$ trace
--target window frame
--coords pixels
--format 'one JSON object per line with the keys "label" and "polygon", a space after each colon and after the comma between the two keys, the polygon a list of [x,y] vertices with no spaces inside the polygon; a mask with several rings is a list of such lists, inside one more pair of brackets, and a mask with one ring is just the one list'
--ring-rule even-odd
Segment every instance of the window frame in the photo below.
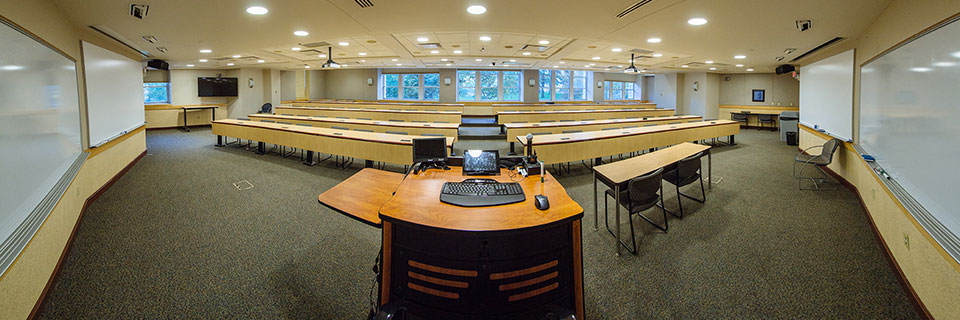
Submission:
{"label": "window frame", "polygon": [[[424,75],[429,74],[436,74],[439,80],[440,75],[439,72],[435,73],[431,72],[426,72],[422,73],[384,73],[380,75],[380,80],[378,84],[378,100],[409,101],[439,101],[440,99],[439,81],[437,86],[429,86],[432,88],[438,88],[437,99],[425,99],[424,88]],[[408,75],[417,75],[417,81],[418,95],[417,99],[404,99],[404,89],[403,78]],[[387,86],[386,76],[396,75],[398,78],[397,86]],[[386,96],[386,89],[397,87],[397,97],[393,98]]]}
{"label": "window frame", "polygon": [[[635,82],[616,80],[604,80],[604,100],[607,101],[632,100],[639,100],[636,97],[637,89],[638,87]],[[614,90],[620,91],[620,99],[611,99],[613,91]],[[614,82],[621,83],[621,89],[613,89],[612,86]],[[633,97],[634,98],[627,98],[627,92],[631,92]]]}
{"label": "window frame", "polygon": [[[524,94],[523,77],[523,70],[496,70],[474,69],[458,69],[456,72],[456,102],[522,102]],[[482,90],[485,88],[489,89],[494,87],[484,87],[482,83],[481,76],[481,72],[495,72],[497,75],[497,100],[482,100]],[[504,100],[504,87],[505,89],[504,76],[504,72],[517,72],[519,77],[518,82],[518,100]],[[469,88],[460,86],[460,77],[461,73],[473,73],[474,77],[474,98],[471,100],[465,100],[460,98],[460,94],[461,90],[469,90]]]}
{"label": "window frame", "polygon": [[172,100],[171,87],[171,83],[168,81],[156,81],[154,82],[143,82],[143,86],[145,90],[149,86],[154,88],[153,84],[165,84],[163,85],[166,89],[166,97],[165,101],[161,102],[147,102],[147,97],[145,92],[144,97],[144,105],[162,105],[171,104]]}
{"label": "window frame", "polygon": [[[593,95],[592,85],[593,77],[593,72],[591,71],[563,69],[542,69],[537,72],[541,82],[543,76],[539,71],[549,71],[550,83],[548,87],[550,91],[548,94],[549,99],[544,99],[540,98],[540,84],[538,84],[538,97],[540,101],[593,101]],[[558,72],[565,72],[569,74],[569,85],[567,88],[559,88],[556,81]],[[575,72],[583,72],[584,83],[585,87],[581,88],[575,88]],[[574,90],[583,90],[584,94],[584,99],[574,99]],[[563,89],[567,91],[566,97],[558,99],[557,95],[558,89]]]}

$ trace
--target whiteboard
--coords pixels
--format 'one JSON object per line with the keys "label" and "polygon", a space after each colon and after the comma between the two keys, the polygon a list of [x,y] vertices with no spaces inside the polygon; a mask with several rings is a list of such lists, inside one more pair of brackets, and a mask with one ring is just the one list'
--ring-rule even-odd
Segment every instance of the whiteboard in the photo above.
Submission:
{"label": "whiteboard", "polygon": [[850,50],[802,67],[800,71],[800,123],[819,130],[845,141],[851,141],[853,134],[852,128],[853,116],[854,50]]}
{"label": "whiteboard", "polygon": [[929,214],[932,218],[926,226],[923,218],[918,218],[931,235],[956,257],[960,257],[960,252],[955,249],[960,231],[960,199],[957,195],[957,183],[960,176],[960,144],[957,139],[960,135],[960,86],[960,22],[949,22],[943,26],[865,64],[861,70],[859,143],[863,150],[874,156],[878,163],[918,206],[914,216]]}
{"label": "whiteboard", "polygon": [[0,19],[0,103],[0,192],[0,275],[5,271],[30,240],[69,185],[86,156],[82,151],[77,69],[74,60],[46,45],[16,26]]}
{"label": "whiteboard", "polygon": [[87,42],[82,42],[84,74],[86,88],[87,112],[89,133],[88,140],[91,147],[96,147],[101,145],[145,124],[142,63],[131,59]]}

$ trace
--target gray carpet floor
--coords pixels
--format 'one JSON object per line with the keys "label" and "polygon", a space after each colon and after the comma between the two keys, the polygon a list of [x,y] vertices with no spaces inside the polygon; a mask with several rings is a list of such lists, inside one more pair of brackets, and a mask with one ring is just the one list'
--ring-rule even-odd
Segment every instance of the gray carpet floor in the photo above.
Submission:
{"label": "gray carpet floor", "polygon": [[[56,283],[50,291],[38,318],[245,318],[362,319],[367,313],[373,275],[371,268],[380,246],[380,231],[317,204],[317,195],[358,171],[363,162],[341,171],[329,160],[314,167],[302,166],[296,156],[283,158],[275,154],[261,156],[234,146],[216,148],[209,129],[199,128],[188,134],[171,129],[147,132],[148,154],[88,209]],[[790,169],[796,149],[778,142],[778,133],[744,130],[737,138],[738,145],[715,148],[713,158],[715,184],[705,204],[684,201],[685,218],[670,218],[669,233],[660,232],[636,217],[639,254],[614,255],[614,239],[602,229],[594,232],[592,183],[589,169],[574,165],[572,173],[557,178],[585,210],[583,234],[585,305],[589,319],[705,318],[861,318],[910,319],[919,317],[877,241],[855,194],[841,187],[838,191],[798,191]],[[677,208],[676,191],[665,187],[667,209]],[[255,187],[240,192],[232,183],[247,180]],[[683,192],[698,193],[699,189],[690,187]]]}

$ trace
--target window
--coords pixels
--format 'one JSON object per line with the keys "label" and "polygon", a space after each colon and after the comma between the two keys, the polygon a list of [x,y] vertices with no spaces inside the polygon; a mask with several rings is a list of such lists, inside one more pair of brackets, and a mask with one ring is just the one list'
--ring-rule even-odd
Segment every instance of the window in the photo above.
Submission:
{"label": "window", "polygon": [[170,104],[170,91],[169,82],[143,82],[144,94],[144,100],[145,104]]}
{"label": "window", "polygon": [[552,73],[551,70],[540,70],[539,73],[539,100],[545,101],[552,100],[551,95]]}
{"label": "window", "polygon": [[458,70],[457,75],[457,101],[522,101],[522,75],[521,71],[488,71]]}
{"label": "window", "polygon": [[634,96],[635,84],[631,82],[615,81],[604,81],[604,100],[633,100]]}
{"label": "window", "polygon": [[399,100],[399,90],[400,86],[399,81],[399,74],[386,74],[383,81],[381,81],[384,85],[384,89],[382,99],[389,100]]}
{"label": "window", "polygon": [[380,99],[385,100],[431,100],[435,101],[439,100],[439,74],[434,73],[432,74],[383,74],[381,84]]}
{"label": "window", "polygon": [[540,84],[539,97],[541,101],[569,101],[573,100],[584,101],[592,99],[592,90],[590,84],[592,80],[592,72],[582,71],[558,70],[540,70],[539,74],[540,78]]}

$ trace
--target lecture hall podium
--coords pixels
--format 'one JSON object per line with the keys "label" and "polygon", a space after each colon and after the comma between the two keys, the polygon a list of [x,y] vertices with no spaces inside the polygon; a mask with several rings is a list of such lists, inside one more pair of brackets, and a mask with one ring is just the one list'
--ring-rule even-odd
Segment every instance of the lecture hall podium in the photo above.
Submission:
{"label": "lecture hall podium", "polygon": [[[581,221],[583,209],[568,196],[564,188],[547,172],[543,186],[538,175],[525,178],[509,175],[506,169],[492,178],[502,182],[519,181],[527,197],[524,202],[499,206],[467,208],[441,203],[438,196],[444,182],[458,182],[464,179],[459,166],[449,170],[432,170],[416,175],[411,175],[401,182],[402,174],[366,168],[318,197],[320,202],[341,213],[382,229],[383,257],[379,296],[382,312],[404,315],[406,319],[550,319],[565,319],[571,315],[583,320],[583,303]],[[549,197],[550,209],[542,211],[535,208],[534,197],[542,191]],[[390,196],[395,186],[397,194]]]}

